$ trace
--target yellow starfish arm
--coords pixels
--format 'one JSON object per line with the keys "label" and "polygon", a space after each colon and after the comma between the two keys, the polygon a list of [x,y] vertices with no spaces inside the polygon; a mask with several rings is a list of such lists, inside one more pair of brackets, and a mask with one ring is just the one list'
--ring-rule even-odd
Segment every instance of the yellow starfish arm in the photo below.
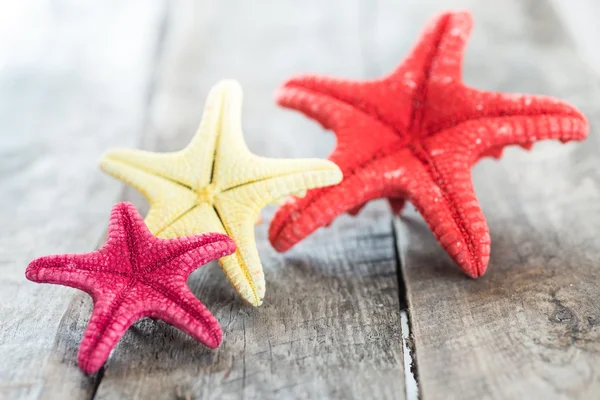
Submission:
{"label": "yellow starfish arm", "polygon": [[102,170],[122,181],[134,187],[143,194],[150,204],[150,210],[145,220],[151,232],[155,235],[182,215],[194,207],[196,202],[196,197],[195,193],[176,183],[140,169],[124,162],[130,153],[138,153],[131,150],[118,150],[107,154],[102,159],[100,163]]}
{"label": "yellow starfish arm", "polygon": [[[250,179],[249,183],[227,190],[225,194],[231,193],[232,196],[238,196],[256,207],[261,208],[270,203],[279,201],[290,195],[302,196],[310,189],[332,185],[341,182],[343,176],[338,166],[328,160],[312,159],[292,159],[284,160],[261,158],[255,156],[255,160],[250,164],[253,168],[248,168],[248,173],[255,179]],[[273,171],[269,174],[261,174],[260,172],[268,170]]]}
{"label": "yellow starfish arm", "polygon": [[[300,187],[299,192],[311,188],[331,185],[341,181],[341,173],[336,165],[329,161],[318,159],[272,159],[258,156],[250,152],[244,140],[241,119],[243,94],[242,89],[238,82],[231,80],[224,80],[216,86],[223,92],[220,139],[217,144],[213,181],[218,182],[220,190],[226,190],[244,184],[301,172],[312,172],[320,170],[333,173],[325,173],[314,182],[314,186]],[[286,191],[285,195],[291,193]]]}
{"label": "yellow starfish arm", "polygon": [[199,232],[212,232],[225,233],[235,240],[237,248],[234,254],[219,259],[219,263],[225,275],[235,289],[244,299],[254,306],[261,305],[264,297],[265,289],[264,277],[254,237],[254,224],[257,214],[256,209],[252,209],[231,200],[227,199],[214,205],[221,211],[217,212],[213,206],[205,203],[197,206],[183,215],[171,225],[156,235],[162,238],[173,238],[195,234]]}
{"label": "yellow starfish arm", "polygon": [[118,149],[109,151],[102,157],[101,164],[106,160],[117,161],[139,169],[151,174],[176,182],[193,190],[206,186],[210,183],[217,139],[220,130],[221,112],[224,91],[222,87],[216,86],[210,93],[207,99],[201,123],[192,141],[184,150],[168,153],[156,153],[138,150]]}
{"label": "yellow starfish arm", "polygon": [[340,181],[342,174],[334,163],[321,162],[321,170],[308,171],[281,176],[252,183],[234,188],[220,194],[215,201],[215,206],[228,235],[233,238],[237,246],[236,254],[219,260],[227,277],[241,296],[256,307],[262,303],[265,292],[265,282],[263,270],[255,242],[254,225],[260,209],[273,200],[307,189],[329,185]]}
{"label": "yellow starfish arm", "polygon": [[226,195],[221,195],[215,202],[215,207],[224,226],[229,236],[233,238],[236,243],[236,252],[232,255],[219,260],[225,274],[238,293],[247,301],[254,306],[258,306],[262,304],[265,293],[265,280],[262,266],[255,241],[254,225],[259,209],[254,208]]}

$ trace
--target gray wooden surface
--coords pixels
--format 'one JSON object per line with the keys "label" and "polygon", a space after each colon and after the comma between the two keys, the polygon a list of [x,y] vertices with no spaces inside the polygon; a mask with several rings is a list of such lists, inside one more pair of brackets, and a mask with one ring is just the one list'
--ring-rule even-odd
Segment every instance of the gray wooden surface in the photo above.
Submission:
{"label": "gray wooden surface", "polygon": [[[0,185],[2,195],[0,255],[0,399],[57,398],[405,398],[400,309],[406,288],[420,398],[595,398],[600,391],[600,246],[594,234],[600,223],[599,161],[595,155],[600,118],[600,86],[598,76],[590,72],[574,51],[578,46],[546,0],[483,2],[475,0],[274,1],[258,5],[245,1],[110,1],[80,2],[61,0],[46,5],[23,2],[0,6]],[[345,215],[286,254],[277,254],[268,244],[265,231],[273,209],[264,210],[265,224],[257,227],[257,240],[268,283],[264,307],[253,309],[238,299],[215,263],[200,269],[188,280],[192,290],[220,320],[224,330],[223,346],[212,352],[165,323],[142,319],[127,332],[100,373],[88,378],[77,369],[76,352],[92,306],[87,295],[68,288],[27,283],[22,273],[30,259],[47,253],[92,251],[102,240],[112,203],[125,199],[146,210],[145,200],[95,168],[99,155],[111,145],[166,151],[183,147],[195,132],[208,89],[221,78],[237,78],[245,89],[244,125],[248,146],[257,154],[274,157],[326,156],[334,144],[333,136],[298,114],[276,108],[271,93],[289,74],[310,71],[357,78],[374,77],[389,71],[410,48],[424,21],[445,7],[468,7],[473,11],[476,24],[465,61],[465,82],[484,89],[552,94],[570,100],[587,112],[592,124],[591,138],[582,145],[538,144],[531,153],[510,149],[501,162],[485,160],[474,169],[475,185],[492,232],[492,258],[487,276],[475,282],[464,277],[442,252],[418,215],[411,211],[395,224],[382,201],[369,205],[356,219]],[[405,281],[399,288],[398,270]]]}

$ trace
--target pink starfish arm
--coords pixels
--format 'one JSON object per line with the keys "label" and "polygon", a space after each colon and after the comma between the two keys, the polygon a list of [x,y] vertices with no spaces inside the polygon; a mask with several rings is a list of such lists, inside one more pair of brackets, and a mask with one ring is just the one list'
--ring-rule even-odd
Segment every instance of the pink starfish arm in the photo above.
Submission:
{"label": "pink starfish arm", "polygon": [[196,235],[171,239],[162,239],[156,238],[152,246],[152,251],[147,253],[148,258],[148,262],[144,268],[145,273],[152,273],[155,269],[160,267],[163,272],[168,272],[174,275],[180,275],[185,281],[192,272],[200,266],[209,262],[233,253],[236,248],[235,244],[231,238],[224,234],[216,233],[207,233]]}
{"label": "pink starfish arm", "polygon": [[136,280],[130,279],[112,280],[110,290],[97,289],[97,293],[93,297],[94,307],[78,352],[78,363],[84,372],[90,374],[95,372],[104,364],[113,348],[129,327],[136,321],[144,316],[144,308],[135,308],[140,306],[139,292],[144,289],[136,286]]}
{"label": "pink starfish arm", "polygon": [[[212,314],[196,297],[187,287],[183,287],[177,286],[181,288],[172,291],[177,294],[176,300],[170,302],[160,301],[150,310],[146,314],[146,316],[160,319],[170,324],[184,332],[210,348],[216,348],[220,345],[222,338],[222,331],[218,322]],[[155,283],[154,288],[159,288]]]}
{"label": "pink starfish arm", "polygon": [[75,288],[84,291],[93,296],[97,289],[94,284],[95,280],[98,275],[103,275],[108,278],[119,279],[119,276],[126,280],[129,274],[106,269],[107,259],[106,255],[102,248],[93,252],[84,254],[71,254],[46,256],[38,258],[31,262],[28,266],[25,274],[27,279],[39,283],[45,283],[58,284]]}

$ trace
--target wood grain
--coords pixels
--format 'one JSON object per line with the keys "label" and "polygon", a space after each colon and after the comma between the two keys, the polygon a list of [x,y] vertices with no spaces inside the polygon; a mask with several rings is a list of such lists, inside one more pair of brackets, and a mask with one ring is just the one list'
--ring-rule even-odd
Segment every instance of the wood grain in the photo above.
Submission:
{"label": "wood grain", "polygon": [[574,103],[586,113],[592,125],[590,138],[583,144],[542,143],[536,145],[530,154],[519,148],[507,150],[501,161],[483,160],[473,170],[475,187],[491,230],[492,256],[487,274],[476,282],[464,277],[441,249],[419,216],[412,212],[397,222],[401,260],[407,291],[410,317],[416,350],[419,386],[422,399],[488,399],[529,398],[562,399],[571,398],[594,399],[600,391],[600,243],[596,238],[600,219],[600,165],[596,156],[600,123],[598,77],[589,71],[573,51],[573,45],[546,2],[499,1],[493,6],[472,1],[468,5],[474,13],[476,24],[468,49],[464,71],[465,81],[477,87],[502,91],[542,93],[561,97]]}
{"label": "wood grain", "polygon": [[[194,292],[218,318],[224,329],[223,345],[216,351],[209,350],[163,322],[144,320],[129,330],[116,348],[107,364],[95,398],[261,398],[404,398],[404,382],[397,285],[397,262],[390,216],[382,204],[370,207],[361,218],[343,217],[330,228],[322,230],[297,248],[283,255],[275,253],[267,241],[267,222],[257,228],[256,236],[267,279],[267,295],[263,306],[255,309],[242,302],[229,285],[216,264],[202,268],[193,274],[189,283]],[[363,64],[358,41],[358,3],[337,2],[273,2],[268,12],[243,1],[229,3],[178,1],[170,3],[164,47],[151,104],[151,116],[143,142],[144,148],[162,151],[179,149],[188,143],[196,129],[207,92],[219,79],[233,77],[240,80],[245,90],[244,117],[245,136],[250,148],[257,154],[274,157],[326,156],[333,144],[333,137],[299,115],[279,110],[272,100],[272,92],[285,77],[300,70],[319,70],[332,73],[362,74]],[[65,326],[78,326],[88,319],[82,309],[90,308],[86,296],[78,296],[63,318]],[[127,190],[125,198],[145,209],[145,202],[133,191]],[[262,213],[266,221],[270,220],[273,208]]]}
{"label": "wood grain", "polygon": [[[0,58],[0,129],[2,136],[0,147],[0,177],[2,191],[0,247],[0,399],[53,397],[62,399],[90,397],[96,382],[80,373],[75,362],[76,351],[83,332],[83,324],[64,325],[62,319],[74,291],[63,287],[34,284],[25,280],[24,271],[29,261],[41,255],[64,252],[92,251],[106,226],[111,206],[118,198],[120,190],[97,170],[96,160],[105,147],[121,143],[134,144],[140,132],[146,107],[146,94],[161,14],[159,2],[136,1],[123,4],[116,2],[97,2],[83,6],[64,0],[45,5],[22,2],[2,4]],[[88,315],[87,310],[71,306],[68,312]],[[129,23],[135,17],[136,24]]]}

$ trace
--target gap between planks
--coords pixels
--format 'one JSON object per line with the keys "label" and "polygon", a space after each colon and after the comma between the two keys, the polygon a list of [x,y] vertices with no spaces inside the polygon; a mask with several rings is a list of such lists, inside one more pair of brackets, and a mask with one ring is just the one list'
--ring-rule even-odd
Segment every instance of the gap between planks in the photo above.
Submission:
{"label": "gap between planks", "polygon": [[394,250],[396,261],[400,315],[400,327],[403,350],[404,371],[405,385],[405,394],[406,400],[418,400],[420,397],[418,382],[418,368],[416,362],[414,342],[411,330],[411,326],[406,287],[404,278],[400,248],[400,236],[398,233],[398,227],[396,220],[397,216],[392,217],[392,234],[395,245]]}

